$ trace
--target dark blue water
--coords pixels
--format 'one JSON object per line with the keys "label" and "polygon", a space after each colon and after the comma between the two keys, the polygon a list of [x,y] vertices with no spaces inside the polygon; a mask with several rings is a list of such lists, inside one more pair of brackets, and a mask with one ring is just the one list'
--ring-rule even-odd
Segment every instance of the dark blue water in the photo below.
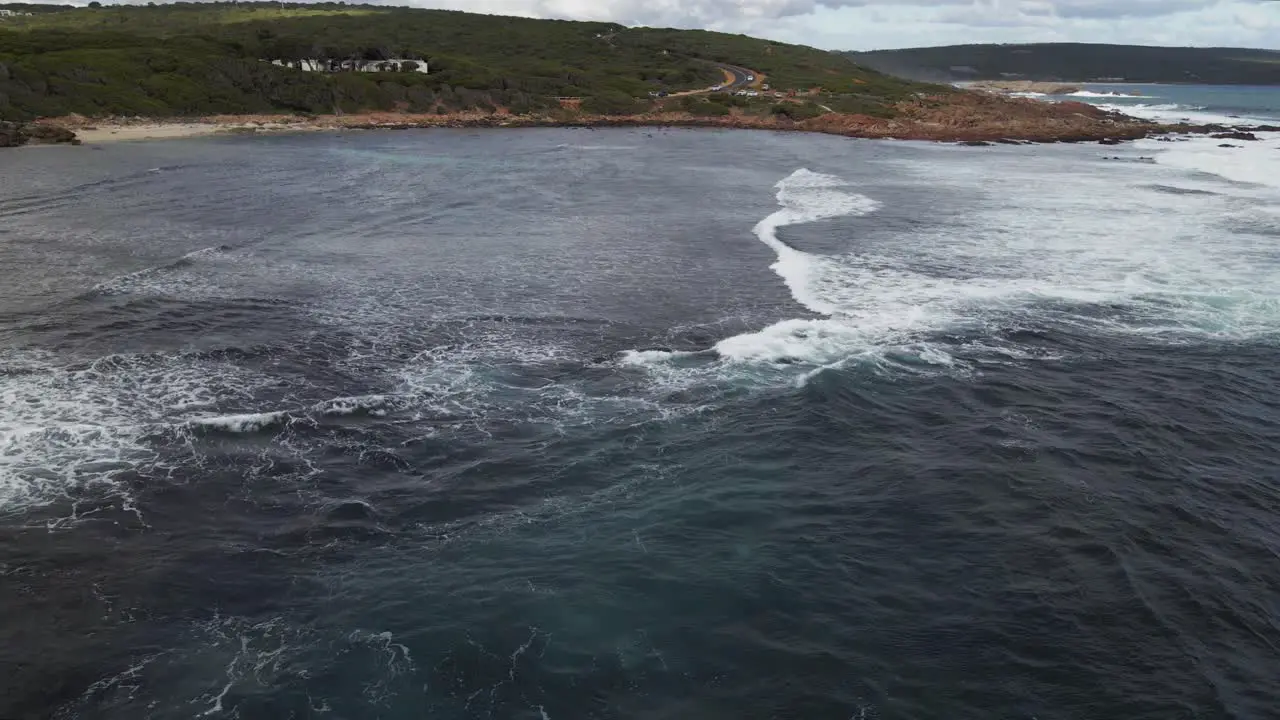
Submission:
{"label": "dark blue water", "polygon": [[747,132],[540,130],[365,133],[197,140],[15,151],[0,160],[0,717],[57,718],[1274,718],[1280,697],[1280,474],[1275,470],[1280,423],[1280,188],[1222,174],[1190,144],[1093,149],[1083,146],[970,148]]}

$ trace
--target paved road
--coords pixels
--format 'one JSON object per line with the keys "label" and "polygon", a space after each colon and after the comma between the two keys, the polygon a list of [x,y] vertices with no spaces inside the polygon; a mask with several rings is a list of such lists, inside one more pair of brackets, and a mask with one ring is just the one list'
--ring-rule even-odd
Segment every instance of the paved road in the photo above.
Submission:
{"label": "paved road", "polygon": [[[759,80],[761,76],[754,71],[746,68],[720,63],[711,63],[724,73],[724,81],[721,89],[739,89],[744,88]],[[672,93],[669,97],[678,97],[688,95],[704,94],[712,91],[709,87]],[[747,79],[755,76],[755,81]]]}
{"label": "paved road", "polygon": [[726,75],[725,88],[740,88],[749,85],[752,81],[747,79],[756,75],[754,71],[741,67],[717,63],[717,65]]}

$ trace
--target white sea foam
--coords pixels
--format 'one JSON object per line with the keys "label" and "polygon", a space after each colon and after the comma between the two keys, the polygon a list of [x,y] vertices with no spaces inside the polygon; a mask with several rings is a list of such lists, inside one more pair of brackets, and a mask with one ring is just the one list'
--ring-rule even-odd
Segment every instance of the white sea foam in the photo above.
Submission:
{"label": "white sea foam", "polygon": [[1165,123],[1175,124],[1183,122],[1202,125],[1253,126],[1278,124],[1277,120],[1261,117],[1232,117],[1220,113],[1208,112],[1201,106],[1185,106],[1171,103],[1153,104],[1131,104],[1106,103],[1097,105],[1102,109],[1121,113],[1133,117]]}
{"label": "white sea foam", "polygon": [[[1164,143],[1148,140],[1138,144],[1144,150],[1158,150],[1157,163],[1170,167],[1216,175],[1233,181],[1280,188],[1280,133],[1258,133],[1259,141],[1227,141],[1204,137],[1187,138],[1184,142]],[[1232,145],[1237,147],[1222,147],[1222,145]]]}
{"label": "white sea foam", "polygon": [[[231,365],[175,356],[108,356],[87,364],[72,364],[43,354],[10,352],[0,355],[0,511],[41,505],[84,488],[96,487],[108,494],[119,489],[115,483],[122,472],[154,470],[160,458],[147,436],[202,408],[214,408],[219,401],[249,397],[262,380]],[[221,418],[228,426],[235,423],[229,418]]]}
{"label": "white sea foam", "polygon": [[757,237],[777,254],[777,260],[771,267],[786,283],[796,301],[813,312],[830,314],[840,309],[840,293],[851,289],[838,275],[840,269],[827,262],[822,257],[796,250],[779,239],[778,230],[783,227],[838,217],[864,215],[874,211],[880,206],[875,200],[848,190],[848,184],[839,178],[800,169],[777,185],[777,199],[782,208],[768,216],[754,227]]}
{"label": "white sea foam", "polygon": [[1091,98],[1122,98],[1145,99],[1151,99],[1155,96],[1141,95],[1131,95],[1123,93],[1113,92],[1102,92],[1083,90],[1068,94],[1072,97]]}
{"label": "white sea foam", "polygon": [[388,407],[394,405],[398,399],[391,395],[379,394],[336,398],[316,404],[312,409],[321,415],[338,416],[351,415],[364,412],[377,416],[386,414]]}
{"label": "white sea foam", "polygon": [[188,421],[191,426],[211,428],[234,433],[244,433],[255,432],[287,421],[289,417],[288,413],[284,411],[224,415],[194,418]]}
{"label": "white sea foam", "polygon": [[[757,331],[724,338],[713,347],[718,361],[701,354],[637,351],[621,355],[619,365],[645,367],[657,381],[672,385],[752,378],[770,383],[809,378],[822,369],[856,363],[892,370],[968,373],[972,357],[991,357],[993,362],[1030,361],[1046,354],[1000,338],[1005,331],[1053,324],[1174,342],[1253,337],[1280,332],[1280,272],[1266,254],[1271,242],[1239,228],[1243,218],[1264,232],[1274,216],[1264,210],[1279,198],[1270,188],[1222,184],[1211,192],[1190,195],[1167,192],[1166,188],[1205,184],[1187,170],[1215,172],[1239,181],[1280,183],[1276,140],[1270,137],[1241,149],[1216,148],[1222,140],[1141,144],[1137,152],[1159,152],[1157,164],[1107,163],[1080,153],[1043,158],[993,154],[958,162],[939,154],[890,159],[896,193],[916,182],[923,198],[953,185],[957,193],[983,193],[962,212],[934,217],[907,233],[877,232],[866,238],[850,237],[848,253],[821,256],[789,246],[777,233],[790,224],[872,212],[877,205],[836,178],[798,171],[777,185],[780,209],[756,226],[757,237],[778,254],[773,268],[801,306],[823,317],[786,320]],[[960,356],[947,338],[960,338]]]}

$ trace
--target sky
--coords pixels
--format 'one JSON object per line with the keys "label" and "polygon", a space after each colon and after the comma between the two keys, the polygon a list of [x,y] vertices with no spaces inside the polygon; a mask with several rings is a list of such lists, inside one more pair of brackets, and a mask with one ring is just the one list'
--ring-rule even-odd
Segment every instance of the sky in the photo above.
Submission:
{"label": "sky", "polygon": [[394,0],[387,3],[534,17],[610,21],[622,24],[707,29],[745,34],[830,49],[861,50],[984,42],[1101,42],[1150,45],[1259,47],[1280,50],[1280,0]]}

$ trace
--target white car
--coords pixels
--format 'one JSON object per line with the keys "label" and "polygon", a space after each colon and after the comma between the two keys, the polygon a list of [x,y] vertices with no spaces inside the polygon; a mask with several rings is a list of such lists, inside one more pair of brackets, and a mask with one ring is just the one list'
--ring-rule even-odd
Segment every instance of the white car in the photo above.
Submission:
{"label": "white car", "polygon": [[756,91],[749,91],[745,94],[749,97],[758,97],[759,93]]}
{"label": "white car", "polygon": [[748,75],[747,77],[747,81],[750,82],[754,81],[755,79],[756,78],[752,75]]}
{"label": "white car", "polygon": [[723,85],[715,85],[710,88],[711,91],[719,91],[723,90]]}

